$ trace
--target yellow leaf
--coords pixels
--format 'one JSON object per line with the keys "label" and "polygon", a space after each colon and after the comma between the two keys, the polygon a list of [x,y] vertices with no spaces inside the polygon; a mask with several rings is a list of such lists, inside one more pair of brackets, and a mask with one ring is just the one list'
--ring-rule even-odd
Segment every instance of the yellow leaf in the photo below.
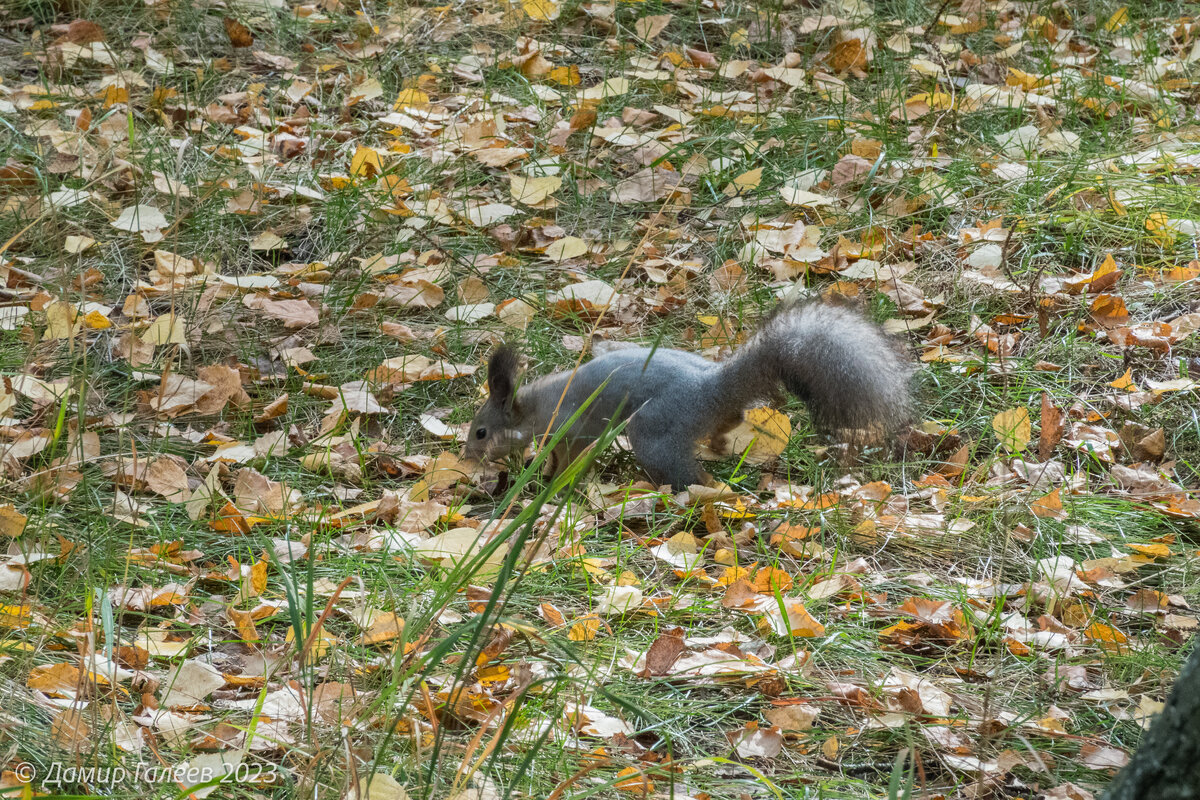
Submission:
{"label": "yellow leaf", "polygon": [[1150,558],[1165,558],[1170,556],[1170,552],[1169,548],[1166,544],[1158,543],[1153,544],[1132,544],[1126,545],[1132,550]]}
{"label": "yellow leaf", "polygon": [[568,632],[568,639],[577,642],[594,640],[600,628],[601,622],[599,618],[595,616],[589,616],[584,618],[572,625]]}
{"label": "yellow leaf", "polygon": [[379,153],[370,147],[358,146],[351,162],[350,173],[356,176],[370,177],[382,173],[382,163]]}
{"label": "yellow leaf", "polygon": [[1023,452],[1031,437],[1031,422],[1028,408],[1014,408],[998,413],[992,420],[993,429],[1002,446],[1010,453]]}
{"label": "yellow leaf", "polygon": [[386,612],[374,620],[369,629],[363,635],[363,645],[369,645],[379,644],[399,638],[405,628],[405,621],[393,612]]}
{"label": "yellow leaf", "polygon": [[112,324],[110,320],[97,310],[92,310],[85,315],[83,322],[88,328],[97,330],[111,328]]}
{"label": "yellow leaf", "polygon": [[832,760],[836,758],[839,751],[840,745],[838,738],[835,736],[831,736],[822,744],[821,751],[826,758]]}
{"label": "yellow leaf", "polygon": [[150,345],[182,344],[186,343],[185,329],[182,320],[174,314],[167,313],[157,317],[142,334],[141,341]]}
{"label": "yellow leaf", "polygon": [[523,204],[535,206],[543,202],[562,186],[562,179],[557,176],[550,176],[530,177],[519,175],[513,175],[510,180],[510,192],[514,200]]}
{"label": "yellow leaf", "polygon": [[0,536],[9,537],[16,537],[21,535],[27,523],[27,517],[21,513],[11,504],[0,505]]}
{"label": "yellow leaf", "polygon": [[129,103],[129,96],[128,89],[124,87],[113,85],[109,85],[102,94],[104,108],[108,108],[117,104],[125,104]]}
{"label": "yellow leaf", "polygon": [[755,438],[748,455],[748,460],[753,459],[753,463],[761,463],[760,459],[769,460],[779,456],[786,447],[792,433],[792,423],[787,415],[768,407],[762,407],[747,410],[744,414],[744,418],[753,432]]}
{"label": "yellow leaf", "polygon": [[400,110],[407,107],[428,105],[430,101],[429,95],[421,90],[409,88],[400,91],[394,105],[394,110]]}
{"label": "yellow leaf", "polygon": [[[309,651],[310,658],[316,660],[320,658],[340,642],[337,636],[328,632],[323,626],[318,631],[316,636]],[[292,626],[288,626],[285,635],[285,641],[292,644],[296,639],[295,630]]]}
{"label": "yellow leaf", "polygon": [[553,67],[546,76],[549,81],[566,86],[577,86],[581,81],[581,76],[577,65],[566,65]]}
{"label": "yellow leaf", "polygon": [[762,181],[763,168],[759,167],[747,171],[734,178],[724,189],[724,193],[729,196],[733,196],[745,193],[757,188]]}
{"label": "yellow leaf", "polygon": [[545,248],[545,255],[551,260],[557,262],[585,255],[588,251],[588,246],[582,239],[572,236],[567,236],[552,243]]}
{"label": "yellow leaf", "polygon": [[1111,33],[1117,30],[1128,22],[1129,16],[1128,6],[1123,6],[1115,12],[1109,17],[1104,26],[1104,30]]}
{"label": "yellow leaf", "polygon": [[44,341],[60,339],[71,339],[80,329],[80,324],[78,311],[74,305],[63,301],[55,301],[45,308],[47,326],[42,337]]}
{"label": "yellow leaf", "polygon": [[1175,242],[1176,232],[1170,224],[1169,217],[1165,212],[1157,211],[1148,215],[1144,224],[1146,229],[1158,243],[1164,246],[1170,246]]}
{"label": "yellow leaf", "polygon": [[924,104],[935,110],[949,110],[953,108],[954,104],[953,96],[945,92],[922,92],[914,95],[907,100],[905,105],[916,104]]}
{"label": "yellow leaf", "polygon": [[558,3],[553,0],[522,0],[522,7],[527,16],[533,20],[542,21],[551,21],[558,18],[560,11]]}
{"label": "yellow leaf", "polygon": [[1101,264],[1093,271],[1090,283],[1093,286],[1098,284],[1103,288],[1112,284],[1108,281],[1101,282],[1100,279],[1114,272],[1120,272],[1112,253],[1107,253]]}
{"label": "yellow leaf", "polygon": [[13,628],[26,628],[32,623],[31,606],[27,605],[18,605],[0,604],[0,627]]}

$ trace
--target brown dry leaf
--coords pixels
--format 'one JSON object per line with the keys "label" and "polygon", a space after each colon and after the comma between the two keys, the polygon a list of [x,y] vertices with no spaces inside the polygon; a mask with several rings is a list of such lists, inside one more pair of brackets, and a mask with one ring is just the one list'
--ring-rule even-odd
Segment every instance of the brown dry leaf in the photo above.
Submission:
{"label": "brown dry leaf", "polygon": [[783,736],[779,729],[774,727],[766,728],[761,728],[755,723],[751,722],[744,728],[727,733],[726,737],[733,746],[739,757],[749,759],[773,759],[781,753],[783,745]]}
{"label": "brown dry leaf", "polygon": [[1103,746],[1088,741],[1081,746],[1079,753],[1080,762],[1093,769],[1102,770],[1114,770],[1119,769],[1127,765],[1130,759],[1127,753],[1117,748]]}
{"label": "brown dry leaf", "polygon": [[95,42],[102,42],[106,40],[106,35],[101,26],[92,21],[81,19],[74,19],[69,25],[65,39],[75,44],[89,44]]}
{"label": "brown dry leaf", "polygon": [[191,410],[198,401],[215,387],[210,384],[173,373],[165,376],[157,389],[150,389],[148,403],[152,410],[167,416],[176,416]]}
{"label": "brown dry leaf", "polygon": [[223,26],[233,48],[246,48],[252,46],[254,42],[254,35],[246,26],[236,20],[229,17],[223,17]]}
{"label": "brown dry leaf", "polygon": [[74,696],[85,684],[85,678],[79,668],[72,664],[60,662],[50,664],[36,665],[28,673],[25,683],[29,688],[59,696]]}
{"label": "brown dry leaf", "polygon": [[662,201],[673,196],[679,187],[680,177],[678,173],[660,168],[646,168],[618,182],[609,194],[609,201],[620,204],[647,203]]}
{"label": "brown dry leaf", "polygon": [[273,481],[250,467],[244,467],[238,470],[233,490],[234,500],[237,507],[253,514],[281,517],[288,516],[300,502],[300,493],[290,487],[285,483]]}
{"label": "brown dry leaf", "polygon": [[210,415],[219,413],[229,404],[242,408],[250,405],[250,398],[242,387],[241,373],[237,370],[223,365],[210,365],[197,369],[197,379],[214,387],[200,397],[195,404],[194,412],[201,415]]}
{"label": "brown dry leaf", "polygon": [[57,714],[51,722],[50,729],[51,735],[57,744],[71,753],[83,753],[95,746],[91,730],[82,711],[75,709],[65,709]]}
{"label": "brown dry leaf", "polygon": [[257,294],[247,294],[243,300],[243,304],[248,308],[260,311],[270,317],[282,322],[287,330],[296,329],[317,325],[319,321],[318,311],[308,301],[299,299],[273,300],[263,295]]}
{"label": "brown dry leaf", "polygon": [[673,19],[673,14],[664,14],[648,15],[635,21],[634,26],[634,31],[638,38],[648,41],[654,39],[662,33]]}
{"label": "brown dry leaf", "polygon": [[380,302],[387,305],[412,308],[435,308],[445,300],[445,290],[430,280],[406,278],[402,276],[398,282],[385,286],[378,296]]}
{"label": "brown dry leaf", "polygon": [[1038,449],[1039,458],[1045,461],[1050,458],[1055,448],[1063,437],[1065,414],[1062,409],[1052,404],[1048,393],[1043,392],[1041,402],[1041,420]]}
{"label": "brown dry leaf", "polygon": [[564,627],[566,623],[566,619],[563,613],[557,607],[552,604],[547,602],[542,602],[539,607],[539,614],[551,628],[560,628]]}
{"label": "brown dry leaf", "polygon": [[1130,315],[1123,299],[1119,295],[1109,294],[1100,294],[1090,304],[1090,311],[1094,320],[1103,327],[1110,328],[1121,326],[1128,322]]}
{"label": "brown dry leaf", "polygon": [[153,460],[146,469],[144,481],[147,489],[159,495],[172,502],[185,502],[191,498],[189,482],[181,460],[175,457],[163,456]]}
{"label": "brown dry leaf", "polygon": [[811,729],[820,712],[820,708],[815,704],[797,700],[779,700],[773,702],[771,708],[766,709],[763,713],[765,718],[775,727],[783,731],[803,731]]}
{"label": "brown dry leaf", "polygon": [[682,654],[688,649],[684,642],[682,629],[672,629],[661,634],[651,645],[647,651],[643,676],[648,677],[669,675],[672,667]]}
{"label": "brown dry leaf", "polygon": [[450,451],[443,451],[432,462],[424,477],[413,485],[409,492],[409,497],[416,502],[428,499],[430,493],[444,489],[469,477],[476,470],[476,465],[461,458],[456,454]]}
{"label": "brown dry leaf", "polygon": [[1101,292],[1115,285],[1120,278],[1122,273],[1111,254],[1107,254],[1101,264],[1093,272],[1077,275],[1063,282],[1063,287],[1068,293],[1077,294],[1085,291],[1094,292]]}
{"label": "brown dry leaf", "polygon": [[496,168],[503,168],[516,161],[529,157],[529,152],[523,148],[517,147],[489,147],[472,151],[471,155],[478,161],[485,166]]}
{"label": "brown dry leaf", "polygon": [[286,414],[288,410],[289,395],[284,393],[273,400],[267,405],[255,416],[253,420],[257,425],[280,417]]}

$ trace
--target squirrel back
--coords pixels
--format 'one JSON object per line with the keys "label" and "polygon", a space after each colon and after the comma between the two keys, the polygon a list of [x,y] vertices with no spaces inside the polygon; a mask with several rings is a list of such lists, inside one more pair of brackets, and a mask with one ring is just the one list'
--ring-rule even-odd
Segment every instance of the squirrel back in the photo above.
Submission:
{"label": "squirrel back", "polygon": [[804,400],[818,428],[843,432],[867,432],[876,438],[892,429],[908,415],[910,367],[878,327],[849,309],[815,302],[780,306],[732,357],[718,364],[686,351],[635,347],[617,349],[596,358],[577,369],[541,377],[517,389],[517,352],[506,346],[494,352],[488,367],[489,399],[471,424],[466,449],[467,457],[497,459],[521,450],[545,434],[557,432],[579,409],[584,409],[553,455],[554,466],[560,470],[613,422],[629,419],[627,430],[636,458],[655,482],[681,488],[708,480],[695,458],[696,444],[704,438],[718,438],[740,422],[744,409],[779,397],[782,389]]}

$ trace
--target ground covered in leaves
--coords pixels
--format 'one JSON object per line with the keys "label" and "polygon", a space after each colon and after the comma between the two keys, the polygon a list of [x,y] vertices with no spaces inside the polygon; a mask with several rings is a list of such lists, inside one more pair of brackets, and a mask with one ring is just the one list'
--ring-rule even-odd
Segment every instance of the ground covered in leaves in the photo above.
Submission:
{"label": "ground covered in leaves", "polygon": [[[472,798],[1093,797],[1125,761],[1166,694],[1196,622],[1200,422],[1197,418],[1200,28],[1179,2],[841,1],[486,0],[347,3],[340,0],[9,0],[0,11],[0,789],[14,796]],[[615,342],[659,343],[721,358],[781,299],[812,295],[859,305],[912,353],[918,414],[900,449],[855,452],[815,435],[800,404],[755,412],[710,467],[725,487],[674,494],[649,486],[620,446],[554,484],[535,469],[465,477],[458,455],[489,351],[504,339],[521,343],[533,373],[566,368]]]}

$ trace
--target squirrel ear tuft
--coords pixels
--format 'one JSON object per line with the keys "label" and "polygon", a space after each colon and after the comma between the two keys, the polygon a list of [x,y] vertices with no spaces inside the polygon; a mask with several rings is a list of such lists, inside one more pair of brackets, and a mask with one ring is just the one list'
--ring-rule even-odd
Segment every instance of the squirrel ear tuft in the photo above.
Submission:
{"label": "squirrel ear tuft", "polygon": [[495,402],[503,406],[508,407],[512,405],[515,399],[516,387],[518,376],[519,352],[514,346],[506,344],[496,349],[489,359],[487,380],[490,398]]}

